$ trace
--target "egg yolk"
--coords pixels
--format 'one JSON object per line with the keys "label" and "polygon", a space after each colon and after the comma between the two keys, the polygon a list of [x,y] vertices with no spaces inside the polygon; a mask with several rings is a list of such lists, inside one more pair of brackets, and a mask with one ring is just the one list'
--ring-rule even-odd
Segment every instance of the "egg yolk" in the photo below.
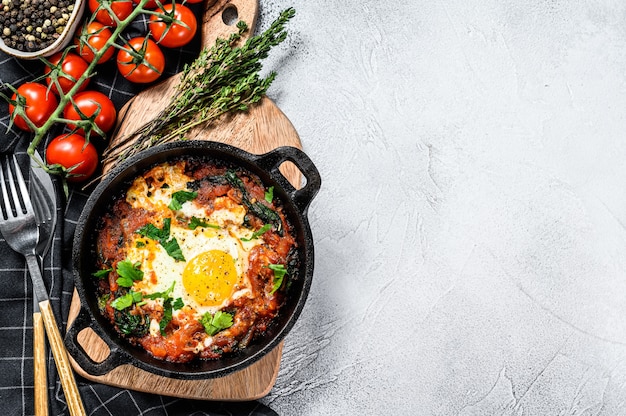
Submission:
{"label": "egg yolk", "polygon": [[234,261],[231,255],[221,250],[211,250],[202,253],[191,259],[186,266],[182,276],[183,284],[188,294],[202,306],[220,306],[222,302],[233,294],[235,285],[238,281],[238,277]]}

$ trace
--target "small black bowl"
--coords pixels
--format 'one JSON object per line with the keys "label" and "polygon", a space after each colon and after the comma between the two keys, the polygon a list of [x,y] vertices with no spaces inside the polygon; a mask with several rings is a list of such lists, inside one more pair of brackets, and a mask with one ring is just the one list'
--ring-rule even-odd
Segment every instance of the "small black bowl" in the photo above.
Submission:
{"label": "small black bowl", "polygon": [[[80,312],[68,330],[64,342],[69,353],[85,372],[92,375],[104,375],[122,364],[129,364],[158,375],[179,379],[206,379],[220,377],[253,364],[272,350],[285,336],[293,326],[305,304],[313,278],[314,256],[313,240],[307,217],[308,206],[320,188],[321,178],[315,166],[305,153],[294,147],[281,147],[261,155],[253,155],[238,148],[221,143],[208,141],[181,141],[155,147],[125,161],[111,171],[90,196],[78,221],[73,242],[73,272],[75,284],[81,303]],[[283,203],[285,215],[293,227],[299,251],[300,268],[296,276],[292,276],[285,302],[273,324],[263,336],[235,355],[217,360],[197,360],[187,363],[172,363],[156,359],[140,347],[132,346],[116,332],[112,325],[99,311],[95,279],[91,275],[94,270],[96,239],[96,224],[109,206],[113,195],[118,195],[129,187],[134,178],[154,165],[189,156],[200,156],[241,167],[259,176],[266,187],[274,186],[274,194]],[[92,360],[78,341],[78,334],[89,326],[110,348],[110,355],[100,363]],[[306,184],[300,189],[295,189],[278,170],[284,161],[293,162],[306,178]]]}

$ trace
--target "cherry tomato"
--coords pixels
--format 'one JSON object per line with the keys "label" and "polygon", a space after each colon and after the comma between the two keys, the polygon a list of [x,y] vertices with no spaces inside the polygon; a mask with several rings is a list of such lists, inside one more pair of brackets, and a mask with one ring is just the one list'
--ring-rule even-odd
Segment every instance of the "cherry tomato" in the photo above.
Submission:
{"label": "cherry tomato", "polygon": [[[154,9],[158,7],[158,4],[156,0],[150,0],[145,3],[144,8],[149,9]],[[133,0],[133,3],[136,7],[140,2],[140,0]],[[199,1],[204,1],[202,0],[201,0]]]}
{"label": "cherry tomato", "polygon": [[[63,57],[63,53],[59,52],[50,58],[50,62],[57,68],[54,69],[58,75],[57,79],[63,93],[67,93],[75,84],[78,79],[85,73],[88,67],[88,63],[79,56],[74,53],[70,52]],[[50,75],[53,70],[51,67],[46,66],[44,71],[47,76],[46,81],[51,91],[58,95],[57,86]],[[88,77],[81,85],[78,91],[84,90],[90,81]],[[64,75],[61,75],[60,70],[56,69],[59,68],[63,71]]]}
{"label": "cherry tomato", "polygon": [[[76,107],[83,113],[86,119],[92,116],[99,110],[98,114],[95,118],[95,124],[105,133],[109,131],[115,124],[117,113],[113,102],[105,95],[96,91],[84,91],[75,95],[73,99],[74,105],[71,102],[67,104],[64,110],[64,118],[71,120],[79,120],[83,119],[78,111]],[[76,131],[79,134],[84,134],[83,128]],[[74,129],[75,125],[70,124],[69,127]],[[94,129],[93,133],[97,133]]]}
{"label": "cherry tomato", "polygon": [[[104,25],[113,27],[117,26],[117,22],[113,19],[111,15],[101,4],[103,0],[89,0],[89,8],[92,13],[96,13],[96,20]],[[121,21],[127,18],[132,12],[134,8],[132,0],[110,0],[110,5],[111,9],[117,18]]]}
{"label": "cherry tomato", "polygon": [[[92,46],[95,50],[100,51],[113,34],[109,28],[98,22],[89,22],[85,30],[82,28],[78,30],[74,42],[78,47],[78,52],[80,56],[88,62],[92,62],[95,58],[94,53],[87,43]],[[97,62],[100,64],[110,59],[114,54],[114,47],[110,46]],[[80,41],[81,37],[84,42],[81,48]]]}
{"label": "cherry tomato", "polygon": [[[37,127],[42,127],[58,106],[58,102],[56,96],[51,92],[47,90],[47,87],[41,84],[32,82],[27,82],[17,88],[17,93],[13,93],[12,100],[16,101],[25,99],[25,116]],[[14,118],[14,124],[19,128],[25,131],[31,130],[24,118],[17,114]],[[15,106],[9,103],[9,113],[13,114],[15,110]]]}
{"label": "cherry tomato", "polygon": [[46,160],[49,165],[59,165],[68,170],[67,180],[71,182],[81,182],[87,180],[97,169],[99,160],[97,151],[95,147],[92,143],[86,141],[85,137],[78,134],[63,134],[51,140],[46,149]]}
{"label": "cherry tomato", "polygon": [[[150,16],[149,28],[154,39],[162,46],[172,48],[184,46],[192,40],[197,30],[197,20],[191,9],[181,4],[168,4],[157,10],[158,12],[168,16],[165,18],[155,15]],[[188,26],[188,27],[175,23],[173,19],[181,22]]]}
{"label": "cherry tomato", "polygon": [[[142,37],[130,39],[124,49],[120,49],[117,56],[117,63],[118,69],[123,76],[131,82],[140,83],[149,83],[155,81],[162,73],[165,67],[165,58],[163,53],[156,43],[148,38]],[[132,55],[138,53],[138,57]]]}

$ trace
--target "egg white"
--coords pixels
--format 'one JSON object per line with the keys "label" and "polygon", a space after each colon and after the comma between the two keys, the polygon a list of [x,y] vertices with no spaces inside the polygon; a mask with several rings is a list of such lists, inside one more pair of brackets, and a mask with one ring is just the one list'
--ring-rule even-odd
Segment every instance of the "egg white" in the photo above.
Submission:
{"label": "egg white", "polygon": [[[186,314],[191,307],[193,313],[198,319],[207,312],[212,314],[223,308],[233,300],[243,296],[252,296],[251,286],[247,274],[249,253],[252,248],[262,243],[261,238],[242,242],[242,238],[249,239],[254,232],[243,226],[246,213],[246,208],[228,197],[219,197],[214,200],[210,212],[194,200],[182,203],[182,207],[174,212],[169,207],[174,193],[182,190],[189,191],[186,185],[194,179],[185,174],[180,163],[173,165],[159,165],[143,176],[136,178],[127,193],[126,200],[134,208],[141,208],[152,213],[151,223],[161,229],[165,218],[171,218],[170,237],[176,238],[185,260],[178,261],[171,257],[158,242],[137,234],[127,247],[127,259],[134,263],[139,262],[144,275],[143,280],[135,282],[132,289],[147,295],[158,292],[165,292],[174,285],[171,295],[174,299],[181,298],[186,306]],[[219,250],[229,254],[233,259],[238,279],[232,294],[216,306],[207,306],[199,304],[186,290],[183,284],[183,272],[189,261],[201,254],[212,250]],[[189,229],[186,224],[193,216],[211,225]],[[158,326],[155,321],[150,330],[153,334],[159,333]],[[162,299],[146,301],[163,303]],[[175,316],[181,311],[173,311]]]}
{"label": "egg white", "polygon": [[[156,166],[144,175],[136,178],[126,194],[126,201],[134,208],[140,208],[157,211],[165,211],[170,203],[174,192],[187,189],[187,183],[194,180],[183,172],[182,164],[166,165]],[[145,179],[150,177],[150,183]]]}
{"label": "egg white", "polygon": [[[127,256],[131,262],[140,262],[140,269],[145,273],[142,281],[135,282],[133,290],[148,294],[167,291],[174,284],[171,295],[175,298],[182,298],[184,304],[191,307],[200,315],[206,312],[214,313],[228,304],[231,300],[251,294],[250,285],[246,272],[248,268],[248,256],[252,247],[261,243],[260,239],[244,242],[239,239],[243,236],[249,234],[249,230],[233,227],[216,229],[208,227],[204,228],[199,227],[194,230],[186,229],[172,224],[170,231],[170,236],[176,238],[186,261],[175,261],[158,242],[139,236],[128,249]],[[234,292],[219,305],[215,306],[205,306],[198,303],[185,289],[182,278],[183,272],[189,261],[198,255],[211,250],[220,250],[230,255],[233,259],[238,278]],[[137,247],[136,241],[140,241],[145,245]]]}

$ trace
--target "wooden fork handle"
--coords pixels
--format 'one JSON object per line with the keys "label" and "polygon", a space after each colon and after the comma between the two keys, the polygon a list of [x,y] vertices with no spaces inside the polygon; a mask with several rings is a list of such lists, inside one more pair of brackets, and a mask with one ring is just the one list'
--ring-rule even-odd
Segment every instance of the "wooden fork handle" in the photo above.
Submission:
{"label": "wooden fork handle", "polygon": [[39,303],[40,308],[48,339],[54,358],[69,410],[71,416],[77,416],[86,414],[80,395],[78,388],[70,363],[67,352],[65,349],[49,300],[46,300]]}
{"label": "wooden fork handle", "polygon": [[45,336],[45,332],[42,315],[39,311],[33,314],[33,342],[34,348],[33,352],[34,356],[34,398],[35,416],[48,416],[48,390],[46,364]]}

